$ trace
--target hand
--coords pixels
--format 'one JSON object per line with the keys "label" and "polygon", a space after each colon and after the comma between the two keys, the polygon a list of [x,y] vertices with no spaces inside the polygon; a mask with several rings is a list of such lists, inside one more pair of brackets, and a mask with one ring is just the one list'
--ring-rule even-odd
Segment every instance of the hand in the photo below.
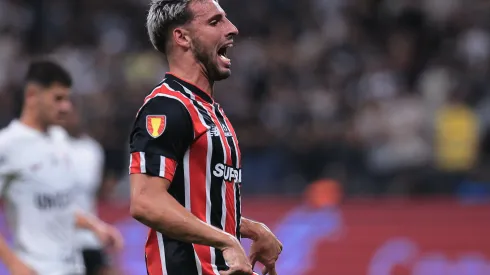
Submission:
{"label": "hand", "polygon": [[16,261],[15,263],[10,266],[9,267],[9,274],[14,275],[37,275],[37,273],[27,265],[20,261]]}
{"label": "hand", "polygon": [[124,246],[124,241],[122,236],[118,230],[114,227],[108,224],[101,222],[101,224],[99,225],[95,231],[95,233],[102,243],[103,245],[107,247],[116,249],[118,251],[122,250]]}
{"label": "hand", "polygon": [[230,268],[226,271],[219,271],[220,275],[253,275],[252,267],[248,260],[245,252],[238,240],[235,237],[231,245],[222,249],[223,256],[225,261]]}
{"label": "hand", "polygon": [[268,227],[261,223],[257,223],[256,236],[253,240],[250,252],[250,261],[252,265],[252,269],[258,261],[264,265],[264,269],[262,270],[262,274],[264,275],[268,274],[273,275],[277,275],[275,268],[275,264],[278,259],[281,252],[282,252],[283,246],[281,242],[277,238],[270,230]]}

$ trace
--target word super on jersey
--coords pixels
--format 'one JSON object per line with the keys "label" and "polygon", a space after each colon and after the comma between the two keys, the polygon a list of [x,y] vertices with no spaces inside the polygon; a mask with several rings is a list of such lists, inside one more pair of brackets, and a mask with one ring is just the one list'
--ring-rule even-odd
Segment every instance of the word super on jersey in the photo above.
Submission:
{"label": "word super on jersey", "polygon": [[[240,210],[241,157],[236,135],[230,122],[219,105],[208,95],[197,87],[178,78],[171,74],[167,74],[163,82],[147,97],[137,116],[130,138],[131,159],[130,174],[142,173],[171,180],[169,193],[182,205],[199,219],[240,238],[239,231],[241,215]],[[154,230],[150,230],[145,249],[148,275],[211,275],[227,268],[221,252],[211,247],[201,245],[184,243],[168,237]]]}

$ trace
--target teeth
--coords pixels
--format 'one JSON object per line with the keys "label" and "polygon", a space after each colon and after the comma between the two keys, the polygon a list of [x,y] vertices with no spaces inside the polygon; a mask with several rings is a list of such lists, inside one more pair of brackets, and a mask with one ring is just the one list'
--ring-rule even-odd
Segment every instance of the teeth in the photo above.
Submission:
{"label": "teeth", "polygon": [[223,61],[228,62],[232,61],[231,60],[223,55],[220,55],[220,57]]}

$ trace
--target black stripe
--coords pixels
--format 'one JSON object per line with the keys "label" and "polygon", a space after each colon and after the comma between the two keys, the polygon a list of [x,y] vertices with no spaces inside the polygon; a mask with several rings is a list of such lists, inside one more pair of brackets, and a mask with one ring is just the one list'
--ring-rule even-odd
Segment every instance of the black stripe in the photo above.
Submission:
{"label": "black stripe", "polygon": [[237,183],[236,186],[236,194],[235,192],[236,198],[236,205],[237,217],[237,221],[236,236],[240,241],[241,237],[240,229],[241,221],[241,193],[240,189],[241,187],[241,183]]}
{"label": "black stripe", "polygon": [[166,266],[168,275],[178,275],[182,274],[191,275],[198,275],[198,272],[195,258],[194,249],[192,245],[193,244],[185,243],[172,239],[163,236],[163,241],[164,245]]}
{"label": "black stripe", "polygon": [[179,162],[173,179],[168,190],[168,193],[176,199],[181,205],[185,207],[185,184],[184,177],[183,160],[179,161]]}

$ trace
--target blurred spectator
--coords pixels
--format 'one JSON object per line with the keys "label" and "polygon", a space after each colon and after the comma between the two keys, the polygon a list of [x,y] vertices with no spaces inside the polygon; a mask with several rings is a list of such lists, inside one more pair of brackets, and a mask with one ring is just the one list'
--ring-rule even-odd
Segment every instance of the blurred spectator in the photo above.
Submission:
{"label": "blurred spectator", "polygon": [[473,169],[477,163],[479,155],[478,154],[480,141],[478,116],[475,111],[463,102],[460,94],[454,94],[449,99],[446,104],[441,107],[436,116],[435,125],[435,150],[436,168],[441,174],[442,178],[438,180],[442,191],[451,192]]}

